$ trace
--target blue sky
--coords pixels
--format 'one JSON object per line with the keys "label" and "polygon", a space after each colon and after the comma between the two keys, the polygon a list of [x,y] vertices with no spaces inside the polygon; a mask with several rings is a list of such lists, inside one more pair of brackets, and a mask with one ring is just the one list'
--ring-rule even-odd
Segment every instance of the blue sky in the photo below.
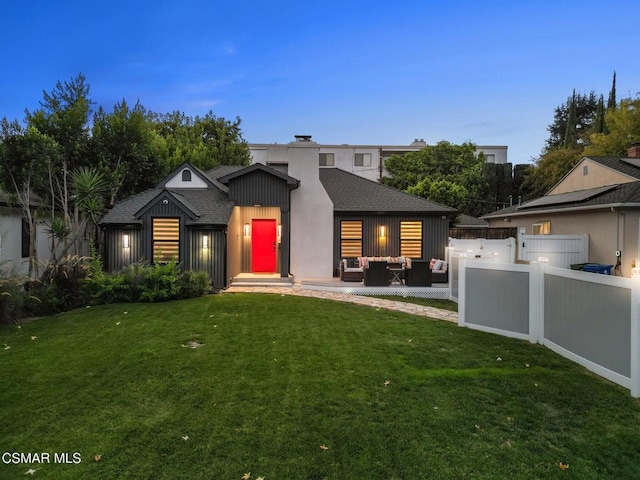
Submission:
{"label": "blue sky", "polygon": [[241,118],[244,137],[250,143],[287,143],[296,134],[309,134],[321,144],[407,144],[419,137],[432,144],[444,139],[457,144],[468,140],[481,145],[508,145],[509,161],[522,164],[541,153],[555,107],[566,101],[572,90],[608,94],[614,69],[617,73],[617,98],[635,96],[640,91],[637,22],[640,17],[640,4],[637,0],[475,1],[452,0],[440,1],[246,1],[163,0],[57,1],[33,0],[29,2],[5,2],[0,20],[0,117],[23,120],[25,109],[37,109],[44,90],[51,91],[57,80],[67,80],[82,71],[91,87],[91,99],[108,110],[123,98],[132,104],[138,100],[148,109],[159,112],[178,110],[192,116],[213,113],[228,119]]}

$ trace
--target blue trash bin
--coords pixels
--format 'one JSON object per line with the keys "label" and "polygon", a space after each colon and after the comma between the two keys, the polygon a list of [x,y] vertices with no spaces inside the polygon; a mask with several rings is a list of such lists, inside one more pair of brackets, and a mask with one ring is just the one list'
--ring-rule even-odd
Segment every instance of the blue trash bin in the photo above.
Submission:
{"label": "blue trash bin", "polygon": [[592,263],[584,264],[584,271],[587,272],[603,274],[607,275],[611,275],[611,270],[613,267],[613,265],[599,264]]}

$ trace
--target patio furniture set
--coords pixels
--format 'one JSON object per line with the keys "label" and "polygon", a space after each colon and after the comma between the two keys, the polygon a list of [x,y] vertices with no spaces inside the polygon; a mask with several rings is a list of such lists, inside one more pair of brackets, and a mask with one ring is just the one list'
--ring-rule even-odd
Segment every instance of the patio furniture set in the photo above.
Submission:
{"label": "patio furniture set", "polygon": [[412,259],[403,257],[359,257],[355,259],[343,259],[340,264],[340,279],[345,282],[364,282],[364,286],[387,286],[391,285],[422,286],[430,287],[434,283],[448,283],[447,263],[442,260],[433,259],[429,261]]}

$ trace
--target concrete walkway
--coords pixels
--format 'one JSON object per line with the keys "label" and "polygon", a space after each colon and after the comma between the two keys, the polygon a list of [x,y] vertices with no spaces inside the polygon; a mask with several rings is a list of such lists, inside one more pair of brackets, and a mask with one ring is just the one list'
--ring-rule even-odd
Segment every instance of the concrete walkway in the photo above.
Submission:
{"label": "concrete walkway", "polygon": [[393,300],[382,299],[373,297],[353,295],[348,294],[324,291],[318,291],[307,289],[295,285],[292,287],[267,287],[245,286],[230,286],[224,293],[265,293],[287,295],[294,295],[327,299],[369,306],[376,308],[398,311],[411,314],[440,320],[444,320],[456,323],[458,322],[458,316],[457,312],[426,306]]}

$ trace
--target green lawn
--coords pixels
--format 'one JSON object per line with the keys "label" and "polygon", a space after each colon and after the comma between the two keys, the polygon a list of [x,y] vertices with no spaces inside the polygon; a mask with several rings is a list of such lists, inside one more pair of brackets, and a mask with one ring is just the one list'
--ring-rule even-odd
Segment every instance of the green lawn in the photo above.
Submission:
{"label": "green lawn", "polygon": [[377,295],[374,297],[378,298],[409,303],[448,310],[456,312],[458,311],[458,304],[455,302],[450,300],[436,299],[425,298],[406,296],[380,295]]}
{"label": "green lawn", "polygon": [[[640,403],[627,392],[537,345],[457,327],[453,324],[362,306],[294,296],[246,294],[224,294],[198,299],[160,304],[113,305],[84,309],[14,327],[0,327],[0,452],[50,452],[52,463],[8,465],[0,462],[0,478],[23,478],[30,468],[37,470],[32,478],[66,479],[240,479],[250,472],[250,479],[498,479],[623,479],[640,478]],[[76,451],[79,464],[54,464],[54,453],[69,453],[71,462]],[[184,347],[191,342],[201,342],[199,349]]]}

